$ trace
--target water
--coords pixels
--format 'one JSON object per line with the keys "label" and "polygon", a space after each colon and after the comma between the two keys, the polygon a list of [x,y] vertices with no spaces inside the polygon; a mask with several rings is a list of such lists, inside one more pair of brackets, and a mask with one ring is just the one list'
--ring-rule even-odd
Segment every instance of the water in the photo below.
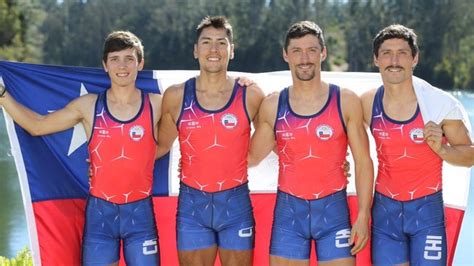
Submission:
{"label": "water", "polygon": [[[24,247],[28,245],[26,222],[22,202],[20,188],[14,163],[11,156],[10,147],[5,127],[3,116],[0,109],[0,193],[1,197],[0,204],[0,256],[12,257]],[[473,223],[474,225],[474,181],[470,182],[470,193],[468,207],[465,214],[463,225],[456,252],[453,265],[474,265],[474,259],[472,255],[474,236]],[[455,93],[455,96],[460,99],[466,108],[470,116],[471,124],[474,124],[474,94],[467,94]],[[474,170],[470,170],[473,177],[474,175]]]}
{"label": "water", "polygon": [[25,216],[21,196],[20,187],[14,162],[11,154],[10,147],[4,121],[2,110],[0,108],[0,193],[1,197],[0,204],[0,256],[11,257],[15,256],[21,249],[28,245],[27,229]]}

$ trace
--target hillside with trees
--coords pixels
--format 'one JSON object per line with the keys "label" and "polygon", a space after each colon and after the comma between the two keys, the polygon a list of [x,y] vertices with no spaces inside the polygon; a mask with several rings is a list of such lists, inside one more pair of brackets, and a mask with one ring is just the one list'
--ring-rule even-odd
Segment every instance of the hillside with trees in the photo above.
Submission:
{"label": "hillside with trees", "polygon": [[204,15],[226,15],[233,25],[235,37],[235,58],[230,65],[230,70],[250,72],[284,70],[288,67],[281,57],[283,40],[287,27],[295,21],[307,19],[317,22],[325,32],[329,56],[322,69],[328,71],[355,71],[360,72],[377,71],[372,62],[372,39],[378,31],[389,24],[400,23],[414,29],[419,36],[420,62],[415,70],[415,74],[442,88],[474,91],[474,37],[474,1],[469,0],[230,0],[0,0],[0,60],[6,60],[63,65],[100,66],[102,46],[105,35],[114,30],[129,30],[137,34],[145,44],[146,69],[197,69],[197,64],[193,58],[192,52],[195,35],[194,29]]}

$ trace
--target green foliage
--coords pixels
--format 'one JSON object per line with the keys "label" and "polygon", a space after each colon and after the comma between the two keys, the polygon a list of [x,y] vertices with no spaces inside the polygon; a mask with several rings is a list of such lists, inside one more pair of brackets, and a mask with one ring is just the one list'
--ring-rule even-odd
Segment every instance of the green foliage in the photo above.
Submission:
{"label": "green foliage", "polygon": [[19,252],[15,258],[10,259],[0,256],[0,266],[32,266],[33,264],[32,258],[29,249],[25,247],[24,249]]}
{"label": "green foliage", "polygon": [[38,26],[44,17],[44,12],[38,9],[35,1],[19,0],[14,1],[10,0],[0,0],[0,60],[22,61],[35,62],[40,62],[42,52],[41,47],[42,37],[38,30]]}
{"label": "green foliage", "polygon": [[377,32],[387,25],[398,23],[415,29],[419,37],[420,61],[414,73],[443,88],[474,89],[473,63],[474,15],[474,2],[469,0],[251,0],[64,0],[0,0],[0,59],[66,65],[101,66],[102,43],[107,34],[115,30],[130,30],[142,38],[145,48],[145,67],[149,69],[197,69],[198,65],[192,54],[195,37],[195,27],[205,15],[226,15],[234,28],[235,59],[230,62],[230,70],[257,72],[287,69],[287,65],[282,58],[282,47],[285,33],[290,24],[300,20],[314,20],[324,31],[329,55],[323,64],[323,70],[350,71],[378,71],[373,64],[372,41]]}

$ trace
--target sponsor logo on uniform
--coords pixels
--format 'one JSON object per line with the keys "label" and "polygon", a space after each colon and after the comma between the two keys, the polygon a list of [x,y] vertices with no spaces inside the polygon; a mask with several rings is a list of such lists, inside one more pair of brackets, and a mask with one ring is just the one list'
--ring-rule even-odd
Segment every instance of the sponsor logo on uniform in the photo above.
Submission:
{"label": "sponsor logo on uniform", "polygon": [[296,138],[294,137],[292,132],[283,132],[281,133],[280,134],[281,138],[284,140],[291,140]]}
{"label": "sponsor logo on uniform", "polygon": [[324,124],[323,125],[319,125],[316,129],[316,133],[319,139],[325,141],[329,140],[332,136],[334,132],[331,126]]}
{"label": "sponsor logo on uniform", "polygon": [[411,140],[415,143],[420,144],[424,142],[424,138],[423,131],[421,128],[415,128],[410,131],[410,136]]}
{"label": "sponsor logo on uniform", "polygon": [[238,122],[238,121],[237,117],[233,114],[227,114],[229,113],[225,114],[221,117],[221,124],[227,129],[233,129],[237,126]]}
{"label": "sponsor logo on uniform", "polygon": [[158,247],[156,238],[151,240],[147,240],[143,242],[143,248],[142,250],[144,255],[152,255],[157,253],[158,251]]}
{"label": "sponsor logo on uniform", "polygon": [[337,232],[336,233],[335,240],[335,244],[336,248],[345,248],[350,246],[349,241],[351,234],[351,233],[350,229],[344,229]]}
{"label": "sponsor logo on uniform", "polygon": [[189,129],[194,129],[199,128],[201,127],[199,121],[191,120],[193,121],[187,121],[186,124],[186,128]]}
{"label": "sponsor logo on uniform", "polygon": [[243,238],[247,238],[252,236],[253,234],[253,226],[245,228],[239,230],[238,233],[239,237]]}
{"label": "sponsor logo on uniform", "polygon": [[384,131],[377,131],[377,134],[380,139],[390,139],[390,136],[388,132]]}
{"label": "sponsor logo on uniform", "polygon": [[97,132],[99,137],[104,138],[109,138],[111,137],[108,130],[104,129],[99,129],[95,132]]}
{"label": "sponsor logo on uniform", "polygon": [[424,253],[424,259],[429,260],[441,260],[442,256],[442,236],[431,235],[427,235],[426,237]]}
{"label": "sponsor logo on uniform", "polygon": [[140,141],[143,137],[145,132],[143,127],[139,125],[134,125],[136,126],[131,127],[129,131],[129,135],[132,140],[136,141]]}

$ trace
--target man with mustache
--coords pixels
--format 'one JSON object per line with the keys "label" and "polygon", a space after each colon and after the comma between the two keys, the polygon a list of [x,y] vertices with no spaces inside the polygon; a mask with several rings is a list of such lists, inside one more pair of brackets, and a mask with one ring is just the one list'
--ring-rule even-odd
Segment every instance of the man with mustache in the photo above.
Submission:
{"label": "man with mustache", "polygon": [[[292,86],[266,97],[260,107],[258,117],[259,124],[252,138],[249,159],[249,166],[257,164],[276,146],[276,151],[279,157],[279,171],[277,200],[275,208],[270,251],[270,265],[309,265],[311,242],[316,241],[318,265],[355,265],[354,255],[365,247],[369,236],[369,221],[373,182],[373,165],[369,153],[368,137],[364,128],[362,108],[359,97],[353,92],[325,82],[321,80],[321,64],[326,58],[327,52],[322,31],[314,22],[302,21],[294,24],[288,30],[283,51],[283,58],[289,65],[293,82]],[[359,210],[356,221],[351,230],[346,193],[347,180],[341,167],[345,159],[348,143],[354,157],[356,174],[355,178],[359,204]]]}
{"label": "man with mustache", "polygon": [[[374,136],[378,158],[378,171],[372,213],[372,257],[374,265],[446,265],[447,257],[445,222],[443,205],[441,172],[443,160],[456,164],[468,166],[472,161],[472,155],[465,154],[470,148],[471,142],[468,131],[462,120],[447,117],[438,124],[431,121],[427,123],[428,113],[422,113],[423,98],[419,97],[421,88],[413,77],[413,71],[419,60],[419,53],[416,34],[412,30],[401,25],[391,25],[380,31],[376,36],[373,42],[374,63],[379,69],[384,85],[362,95],[365,122]],[[430,86],[426,93],[441,95],[438,101],[429,104],[428,109],[433,110],[452,101],[449,95]]]}

